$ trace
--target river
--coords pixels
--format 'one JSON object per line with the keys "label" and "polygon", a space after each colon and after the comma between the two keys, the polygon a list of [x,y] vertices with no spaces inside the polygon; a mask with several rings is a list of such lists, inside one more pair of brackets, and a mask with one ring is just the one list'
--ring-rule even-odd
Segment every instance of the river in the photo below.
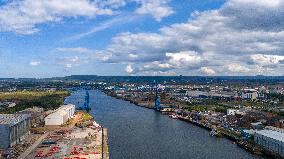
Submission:
{"label": "river", "polygon": [[[108,140],[110,156],[111,159],[208,159],[237,159],[260,158],[245,151],[226,139],[213,137],[209,136],[209,132],[206,130],[183,121],[172,119],[153,110],[136,106],[128,102],[110,97],[101,92],[93,89],[90,93],[90,107],[92,108],[91,113],[93,114],[96,121],[108,129]],[[85,91],[76,91],[70,96],[66,98],[65,103],[72,103],[76,105],[83,105],[84,99]]]}

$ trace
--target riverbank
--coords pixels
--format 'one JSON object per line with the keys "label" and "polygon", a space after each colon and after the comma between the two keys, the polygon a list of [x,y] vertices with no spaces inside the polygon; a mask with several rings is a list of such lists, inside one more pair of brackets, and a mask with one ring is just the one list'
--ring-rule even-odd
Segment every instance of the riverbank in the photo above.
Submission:
{"label": "riverbank", "polygon": [[186,117],[178,116],[178,120],[179,119],[183,121],[188,122],[192,124],[205,129],[212,132],[212,131],[216,132],[213,136],[218,137],[222,137],[226,138],[231,141],[238,146],[251,153],[255,155],[262,156],[270,158],[281,159],[282,157],[264,149],[261,147],[257,145],[250,140],[244,140],[241,136],[241,135],[233,131],[230,131],[223,128],[214,128],[214,129],[210,126],[206,124],[198,122],[199,121],[194,121],[191,119]]}
{"label": "riverbank", "polygon": [[[110,158],[123,159],[133,158],[146,159],[152,158],[159,159],[176,159],[189,158],[202,159],[206,158],[217,159],[224,159],[228,158],[233,159],[245,158],[256,159],[264,159],[263,157],[257,156],[247,152],[237,146],[227,139],[211,137],[208,131],[200,128],[192,124],[178,120],[173,120],[166,115],[162,115],[158,112],[150,109],[145,109],[141,107],[135,106],[129,102],[110,97],[99,90],[90,90],[90,105],[92,109],[90,112],[98,122],[108,128],[108,139]],[[76,104],[80,105],[84,103],[85,90],[79,90],[66,99],[66,103]]]}
{"label": "riverbank", "polygon": [[[245,140],[242,136],[240,132],[235,131],[227,129],[220,127],[215,127],[205,120],[195,120],[191,118],[188,116],[177,115],[179,120],[183,120],[184,121],[205,129],[209,131],[208,133],[213,130],[217,132],[218,133],[213,135],[219,137],[223,137],[233,142],[234,144],[248,152],[249,152],[257,156],[260,156],[272,158],[281,158],[281,157],[271,152],[266,150],[261,147],[256,145],[253,141],[254,140]],[[120,96],[116,96],[115,94],[108,92],[103,92],[109,96],[126,101],[136,105],[137,106],[146,108],[150,109],[154,109],[154,103],[146,102],[137,102],[140,100],[133,100],[130,98],[124,98]],[[174,111],[173,114],[176,114],[177,111]]]}

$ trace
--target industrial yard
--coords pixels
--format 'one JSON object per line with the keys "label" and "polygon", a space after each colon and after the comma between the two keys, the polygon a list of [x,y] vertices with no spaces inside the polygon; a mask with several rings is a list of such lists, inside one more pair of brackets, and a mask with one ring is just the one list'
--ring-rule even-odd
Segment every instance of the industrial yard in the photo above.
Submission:
{"label": "industrial yard", "polygon": [[[29,155],[25,157],[26,159],[35,158],[42,158],[51,159],[55,158],[74,159],[99,159],[103,156],[108,159],[108,148],[106,140],[102,141],[103,139],[107,139],[106,129],[102,130],[102,128],[92,126],[87,128],[77,128],[77,127],[70,129],[64,129],[52,132],[45,138],[43,142],[36,147]],[[104,154],[101,153],[104,152]]]}
{"label": "industrial yard", "polygon": [[[68,120],[68,122],[63,125],[59,126],[53,125],[54,126],[48,125],[42,128],[37,129],[39,132],[48,131],[46,137],[29,153],[25,156],[20,157],[28,159],[33,158],[44,158],[51,159],[55,158],[74,159],[91,159],[108,158],[107,132],[106,128],[103,128],[92,119],[93,117],[87,113],[83,111],[77,111],[72,119]],[[63,108],[59,108],[60,112]]]}
{"label": "industrial yard", "polygon": [[[0,123],[1,133],[0,142],[1,154],[0,158],[23,159],[43,158],[50,159],[56,158],[73,159],[91,159],[108,158],[107,130],[95,122],[92,115],[89,114],[85,109],[75,110],[75,105],[71,104],[60,105],[57,109],[51,110],[47,110],[37,107],[28,108],[15,113],[16,114],[0,114]],[[86,98],[85,107],[89,100]]]}
{"label": "industrial yard", "polygon": [[[25,136],[20,136],[22,140],[14,144],[5,152],[7,156],[3,158],[22,159],[44,158],[49,159],[57,158],[72,159],[91,159],[108,158],[107,130],[98,124],[94,121],[91,115],[83,111],[77,111],[68,121],[68,122],[61,125],[48,125],[41,127],[34,128],[30,128],[30,133]],[[62,111],[62,108],[65,108],[69,105],[65,105],[57,110]],[[70,109],[63,109],[68,111]],[[72,108],[74,106],[69,106]]]}
{"label": "industrial yard", "polygon": [[[30,129],[38,133],[42,134],[40,141],[34,142],[31,149],[27,149],[24,153],[17,157],[19,159],[43,158],[50,159],[56,158],[73,159],[85,159],[108,158],[107,132],[106,128],[103,128],[93,120],[93,117],[87,113],[83,111],[77,111],[74,115],[71,113],[72,118],[68,119],[66,123],[59,125],[56,124],[56,120],[53,120],[54,125],[47,125],[43,127],[34,128]],[[58,118],[59,122],[63,122],[62,121],[59,114],[63,114],[64,119],[66,114],[61,111],[64,110],[72,112],[74,107],[71,104],[70,109],[65,109],[69,105],[65,105],[59,108],[58,107],[59,115],[56,110],[53,114],[58,114]],[[47,122],[49,119],[50,115],[48,115]],[[104,154],[101,153],[104,152]]]}

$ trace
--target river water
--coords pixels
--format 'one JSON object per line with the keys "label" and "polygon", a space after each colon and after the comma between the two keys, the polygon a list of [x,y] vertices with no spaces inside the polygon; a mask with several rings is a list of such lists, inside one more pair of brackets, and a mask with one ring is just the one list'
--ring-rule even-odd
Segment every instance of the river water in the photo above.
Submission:
{"label": "river water", "polygon": [[[101,92],[93,89],[90,93],[90,105],[92,109],[91,112],[93,114],[96,121],[108,129],[108,140],[110,156],[111,159],[237,159],[260,158],[245,151],[226,139],[213,137],[209,136],[209,132],[206,130],[186,122],[169,118],[166,116],[152,110],[136,106],[128,102],[110,97]],[[85,91],[77,91],[67,98],[66,98],[65,103],[74,103],[76,106],[83,105],[84,99]]]}

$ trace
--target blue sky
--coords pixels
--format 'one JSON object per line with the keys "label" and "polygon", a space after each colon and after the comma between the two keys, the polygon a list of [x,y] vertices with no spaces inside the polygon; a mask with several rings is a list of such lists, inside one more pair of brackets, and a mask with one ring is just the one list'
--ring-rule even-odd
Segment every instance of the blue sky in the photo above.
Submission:
{"label": "blue sky", "polygon": [[262,74],[267,75],[283,75],[284,61],[284,26],[283,22],[284,16],[284,0],[260,0],[256,2],[252,0],[164,0],[40,0],[0,0],[0,77],[50,77],[77,74],[118,75],[254,75]]}

